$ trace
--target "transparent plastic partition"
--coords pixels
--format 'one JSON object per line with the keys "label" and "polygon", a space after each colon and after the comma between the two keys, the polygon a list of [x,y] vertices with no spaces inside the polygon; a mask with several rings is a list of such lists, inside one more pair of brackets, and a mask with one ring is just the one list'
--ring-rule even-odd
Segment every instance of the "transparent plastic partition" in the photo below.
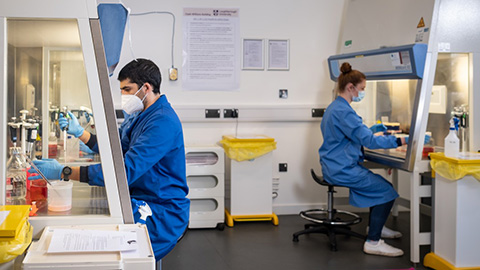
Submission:
{"label": "transparent plastic partition", "polygon": [[[95,123],[92,111],[77,20],[67,19],[7,19],[8,47],[7,80],[8,87],[7,100],[7,107],[8,129],[7,144],[9,148],[16,146],[21,148],[21,152],[30,159],[52,158],[57,159],[59,163],[73,167],[90,165],[100,163],[99,155],[86,149],[77,139],[61,130],[58,125],[59,114],[69,111],[75,115],[85,130],[95,135]],[[27,204],[35,204],[38,209],[37,215],[62,215],[109,214],[106,192],[104,187],[92,187],[86,184],[75,181],[73,189],[73,196],[72,209],[68,211],[53,212],[48,210],[47,204],[47,184],[42,180],[32,181],[27,179],[27,192],[25,200]],[[9,154],[5,160],[9,160]]]}
{"label": "transparent plastic partition", "polygon": [[[351,104],[354,109],[362,118],[364,123],[369,127],[377,123],[382,123],[388,127],[387,133],[399,137],[408,136],[410,132],[410,128],[414,106],[414,102],[417,89],[418,80],[399,79],[397,80],[367,81],[365,98],[360,102],[352,102]],[[405,161],[407,153],[407,145],[404,145],[393,149],[364,149],[367,151],[373,152],[377,155],[396,158]]]}
{"label": "transparent plastic partition", "polygon": [[468,151],[470,138],[468,136],[468,130],[469,110],[468,106],[469,102],[469,83],[470,79],[469,62],[469,54],[465,53],[439,53],[437,63],[431,100],[427,129],[432,135],[432,145],[434,145],[436,151],[443,151],[444,143],[444,139],[447,135],[449,131],[449,122],[453,115],[462,118],[460,124],[458,133],[461,144],[461,151]]}

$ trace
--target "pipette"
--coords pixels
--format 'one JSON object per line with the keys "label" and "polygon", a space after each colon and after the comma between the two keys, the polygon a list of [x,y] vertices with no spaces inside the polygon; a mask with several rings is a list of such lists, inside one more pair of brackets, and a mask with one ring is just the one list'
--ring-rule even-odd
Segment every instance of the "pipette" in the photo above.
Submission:
{"label": "pipette", "polygon": [[25,157],[25,158],[28,163],[37,171],[44,181],[45,180],[50,186],[51,184],[49,180],[48,180],[33,162],[26,154]]}
{"label": "pipette", "polygon": [[[63,129],[64,149],[64,164],[67,165],[67,139],[68,123],[67,126]],[[68,112],[67,114],[68,108],[66,107],[67,106],[63,107],[63,116],[66,118],[68,118]]]}

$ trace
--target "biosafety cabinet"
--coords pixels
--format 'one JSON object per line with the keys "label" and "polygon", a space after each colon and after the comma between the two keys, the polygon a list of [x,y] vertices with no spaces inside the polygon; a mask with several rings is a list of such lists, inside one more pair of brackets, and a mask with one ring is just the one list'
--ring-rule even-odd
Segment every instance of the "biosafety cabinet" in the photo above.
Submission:
{"label": "biosafety cabinet", "polygon": [[[1,178],[0,193],[0,204],[34,204],[38,209],[35,215],[30,217],[30,221],[34,228],[34,236],[38,237],[41,230],[46,226],[56,225],[109,224],[133,223],[131,206],[109,81],[102,34],[95,0],[43,0],[0,1],[0,174]],[[52,158],[67,166],[87,166],[93,164],[101,164],[106,187],[95,187],[75,181],[73,188],[72,207],[69,211],[52,211],[47,207],[48,199],[47,185],[43,182],[25,181],[26,195],[18,200],[16,193],[12,191],[13,178],[8,177],[7,161],[12,155],[12,148],[22,157],[21,162],[28,164],[29,159],[42,158]],[[79,140],[66,135],[58,126],[59,113],[70,111],[75,114],[84,128],[97,136],[99,149],[99,155],[84,151]]]}
{"label": "biosafety cabinet", "polygon": [[[419,218],[420,214],[420,198],[431,196],[431,187],[421,185],[420,174],[430,171],[428,156],[429,152],[443,152],[444,141],[449,129],[449,120],[453,117],[459,119],[459,135],[461,143],[461,151],[480,151],[480,124],[480,107],[476,106],[480,101],[480,29],[476,26],[480,25],[480,2],[473,0],[369,0],[362,1],[347,0],[337,54],[329,58],[329,67],[332,80],[336,81],[340,72],[339,68],[343,62],[350,62],[353,68],[364,72],[367,78],[366,97],[360,102],[351,104],[368,127],[381,121],[386,125],[390,134],[397,136],[409,136],[408,144],[396,149],[382,150],[365,149],[365,159],[404,171],[401,175],[408,175],[410,189],[409,198],[400,198],[396,201],[410,209],[411,221],[410,239],[411,245],[411,261],[415,263],[420,261],[419,246],[431,244],[431,232],[420,232]],[[394,169],[393,185],[398,185],[398,173]],[[425,135],[431,139],[425,141]]]}

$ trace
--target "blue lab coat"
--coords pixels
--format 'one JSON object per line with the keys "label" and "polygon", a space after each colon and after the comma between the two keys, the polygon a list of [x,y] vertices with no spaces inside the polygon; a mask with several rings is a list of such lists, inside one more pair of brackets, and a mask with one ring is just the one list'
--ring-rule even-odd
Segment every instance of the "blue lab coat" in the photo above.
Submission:
{"label": "blue lab coat", "polygon": [[324,178],[329,183],[350,188],[350,204],[357,207],[370,207],[388,202],[398,197],[397,193],[389,182],[381,176],[373,173],[362,165],[364,158],[362,146],[372,149],[387,148],[393,148],[397,147],[397,142],[395,136],[375,136],[369,128],[363,124],[362,119],[344,98],[339,96],[329,105],[324,114],[321,124],[321,129],[324,141],[319,150],[320,161]]}
{"label": "blue lab coat", "polygon": [[[154,252],[157,260],[161,259],[173,248],[188,225],[190,202],[186,197],[188,193],[188,187],[186,181],[185,154],[182,126],[175,112],[167,100],[166,96],[162,95],[157,101],[143,112],[126,118],[120,129],[121,144],[124,156],[126,173],[131,197],[137,200],[144,200],[151,208],[153,215],[147,218],[146,223]],[[88,167],[89,185],[105,186],[100,164]],[[139,214],[134,214],[135,222],[139,220]]]}

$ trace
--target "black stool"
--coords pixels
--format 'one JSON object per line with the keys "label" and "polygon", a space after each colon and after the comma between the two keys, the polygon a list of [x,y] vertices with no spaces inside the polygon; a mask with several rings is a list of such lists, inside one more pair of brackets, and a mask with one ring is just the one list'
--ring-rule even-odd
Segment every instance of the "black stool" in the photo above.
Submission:
{"label": "black stool", "polygon": [[[334,198],[333,194],[337,192],[333,190],[336,185],[332,185],[327,182],[321,177],[316,175],[313,169],[311,169],[311,174],[314,180],[319,184],[323,186],[328,186],[328,198],[327,209],[312,209],[300,212],[301,217],[314,223],[305,224],[305,229],[297,232],[293,234],[293,242],[299,242],[298,236],[311,233],[321,233],[326,234],[329,238],[331,249],[333,251],[337,251],[336,236],[334,235],[339,234],[357,237],[361,239],[366,239],[366,236],[355,232],[351,231],[350,225],[358,224],[363,220],[359,215],[346,211],[338,210],[334,209]],[[344,219],[337,216],[337,214],[348,217]]]}

